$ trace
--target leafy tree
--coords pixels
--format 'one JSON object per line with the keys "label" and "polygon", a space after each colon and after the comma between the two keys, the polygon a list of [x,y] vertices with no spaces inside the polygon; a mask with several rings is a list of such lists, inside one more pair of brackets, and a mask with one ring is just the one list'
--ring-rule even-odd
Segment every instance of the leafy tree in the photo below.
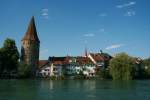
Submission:
{"label": "leafy tree", "polygon": [[134,69],[135,71],[134,67],[135,69],[134,65],[135,67],[134,63],[134,59],[126,54],[127,53],[119,53],[121,54],[117,54],[116,57],[115,56],[112,60],[111,58],[109,69],[110,70],[110,74],[111,74],[113,79],[116,80],[129,80],[133,79],[134,75]]}
{"label": "leafy tree", "polygon": [[19,58],[19,54],[14,40],[12,39],[7,38],[4,42],[3,46],[0,51],[0,55],[1,63],[0,61],[1,65],[1,71],[4,72],[10,73],[12,71],[17,71],[17,67]]}
{"label": "leafy tree", "polygon": [[135,79],[142,79],[147,77],[146,73],[145,72],[143,60],[140,58],[135,58]]}
{"label": "leafy tree", "polygon": [[144,59],[143,61],[145,65],[150,65],[150,58],[146,58],[148,59]]}
{"label": "leafy tree", "polygon": [[20,78],[25,78],[30,77],[31,71],[31,67],[30,66],[23,63],[20,63],[18,67],[18,74]]}
{"label": "leafy tree", "polygon": [[145,68],[145,72],[148,78],[149,77],[150,79],[150,58],[148,58],[143,61]]}
{"label": "leafy tree", "polygon": [[110,79],[111,77],[109,71],[109,69],[107,68],[103,69],[102,67],[100,70],[99,68],[96,72],[96,76],[97,75],[100,77],[98,78],[105,79]]}
{"label": "leafy tree", "polygon": [[3,68],[3,53],[1,49],[0,50],[0,74],[2,72]]}

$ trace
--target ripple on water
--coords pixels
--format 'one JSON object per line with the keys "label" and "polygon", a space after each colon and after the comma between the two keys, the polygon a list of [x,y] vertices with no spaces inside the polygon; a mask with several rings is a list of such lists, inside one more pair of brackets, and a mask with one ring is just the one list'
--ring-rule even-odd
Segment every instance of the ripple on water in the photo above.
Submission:
{"label": "ripple on water", "polygon": [[120,81],[115,81],[107,80],[103,81],[99,80],[64,80],[60,81],[44,80],[0,80],[0,100],[150,100],[150,80],[130,81],[124,81],[126,82]]}

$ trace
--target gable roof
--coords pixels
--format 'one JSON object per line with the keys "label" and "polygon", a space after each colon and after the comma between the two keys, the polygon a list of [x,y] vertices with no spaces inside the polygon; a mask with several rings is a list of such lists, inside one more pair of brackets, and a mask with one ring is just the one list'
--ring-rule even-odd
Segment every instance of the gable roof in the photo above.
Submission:
{"label": "gable roof", "polygon": [[[67,56],[65,57],[49,57],[49,61],[54,64],[56,65],[60,65],[73,64],[71,63],[78,64],[82,64],[80,65],[85,64],[91,64],[92,62],[88,57],[84,57],[80,56],[76,57]],[[71,61],[74,60],[76,61]]]}
{"label": "gable roof", "polygon": [[76,61],[77,63],[82,65],[83,64],[92,64],[93,63],[88,57],[84,57],[80,56],[76,58]]}
{"label": "gable roof", "polygon": [[49,57],[49,61],[55,65],[63,65],[68,63],[70,61],[66,58],[68,57]]}
{"label": "gable roof", "polygon": [[90,53],[90,54],[95,61],[97,62],[101,62],[108,61],[112,58],[109,54],[103,53]]}
{"label": "gable roof", "polygon": [[39,68],[41,68],[50,63],[49,62],[48,60],[47,60],[39,60]]}

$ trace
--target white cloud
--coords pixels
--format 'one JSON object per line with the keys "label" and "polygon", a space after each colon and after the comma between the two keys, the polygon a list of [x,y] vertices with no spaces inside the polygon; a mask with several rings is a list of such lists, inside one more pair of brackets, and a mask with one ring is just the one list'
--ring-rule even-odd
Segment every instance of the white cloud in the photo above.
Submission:
{"label": "white cloud", "polygon": [[105,32],[105,30],[106,29],[102,28],[97,31],[101,32]]}
{"label": "white cloud", "polygon": [[46,12],[50,11],[46,8],[42,9],[42,12]]}
{"label": "white cloud", "polygon": [[108,15],[106,13],[102,13],[98,15],[101,17],[104,17]]}
{"label": "white cloud", "polygon": [[136,4],[136,2],[135,1],[131,1],[131,2],[124,4],[115,6],[118,8],[122,8],[132,6]]}
{"label": "white cloud", "polygon": [[42,9],[41,14],[42,17],[46,19],[50,18],[49,17],[48,11],[50,11],[46,8],[44,9]]}
{"label": "white cloud", "polygon": [[84,34],[85,37],[94,37],[96,35],[93,33],[87,33],[89,34]]}
{"label": "white cloud", "polygon": [[44,12],[43,11],[42,16],[48,16],[48,13]]}
{"label": "white cloud", "polygon": [[104,49],[109,50],[119,48],[123,46],[123,44],[116,44],[109,46]]}
{"label": "white cloud", "polygon": [[130,16],[135,16],[136,14],[136,12],[134,11],[128,11],[123,15],[125,16],[132,17]]}

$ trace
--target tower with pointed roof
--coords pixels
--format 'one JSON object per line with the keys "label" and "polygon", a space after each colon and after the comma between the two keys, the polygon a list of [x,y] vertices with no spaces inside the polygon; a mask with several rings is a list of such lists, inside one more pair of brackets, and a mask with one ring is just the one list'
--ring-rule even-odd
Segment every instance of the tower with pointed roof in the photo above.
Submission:
{"label": "tower with pointed roof", "polygon": [[32,17],[30,22],[26,33],[25,34],[25,35],[21,41],[22,42],[21,55],[21,61],[26,64],[30,66],[31,68],[31,73],[33,76],[36,75],[36,71],[38,67],[39,57],[39,53],[40,41],[38,37],[35,23],[34,16]]}

